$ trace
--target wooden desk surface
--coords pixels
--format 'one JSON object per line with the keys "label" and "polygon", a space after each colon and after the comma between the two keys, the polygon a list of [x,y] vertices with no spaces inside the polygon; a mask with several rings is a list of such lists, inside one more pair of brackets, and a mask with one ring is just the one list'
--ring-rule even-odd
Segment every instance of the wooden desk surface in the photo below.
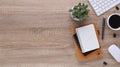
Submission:
{"label": "wooden desk surface", "polygon": [[[0,67],[103,67],[103,61],[105,61],[109,64],[105,67],[120,67],[120,64],[117,63],[108,52],[107,49],[112,43],[116,43],[120,48],[120,31],[114,31],[110,30],[106,25],[105,37],[105,41],[101,41],[101,47],[102,45],[104,55],[102,59],[99,59],[86,62],[81,62],[83,63],[78,62],[74,48],[72,36],[71,29],[72,26],[79,25],[79,23],[74,22],[70,17],[68,10],[74,5],[79,2],[83,2],[88,4],[88,0],[0,0]],[[102,22],[102,18],[105,17],[107,18],[112,13],[116,12],[120,13],[120,11],[116,11],[115,8],[112,9],[107,12],[103,15],[99,17],[96,16],[91,7],[90,5],[89,8],[90,10],[89,17],[83,24],[91,23],[96,21],[98,29],[101,31]],[[114,33],[118,34],[117,38],[112,38],[113,33]]]}

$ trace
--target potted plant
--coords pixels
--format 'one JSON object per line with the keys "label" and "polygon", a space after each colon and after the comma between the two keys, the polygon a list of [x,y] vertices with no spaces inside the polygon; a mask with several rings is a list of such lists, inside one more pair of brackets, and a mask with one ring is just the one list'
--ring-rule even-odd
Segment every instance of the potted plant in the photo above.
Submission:
{"label": "potted plant", "polygon": [[83,3],[84,4],[79,3],[76,5],[71,9],[70,10],[71,18],[72,16],[73,20],[77,21],[81,21],[85,20],[88,16],[89,10],[87,9],[88,7],[88,5],[86,5]]}

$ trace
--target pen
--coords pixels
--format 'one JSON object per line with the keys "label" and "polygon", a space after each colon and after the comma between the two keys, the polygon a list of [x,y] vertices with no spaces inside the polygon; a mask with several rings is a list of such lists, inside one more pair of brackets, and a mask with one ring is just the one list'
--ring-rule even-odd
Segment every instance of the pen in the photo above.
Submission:
{"label": "pen", "polygon": [[104,40],[105,28],[105,24],[106,20],[107,19],[103,18],[102,27],[102,40]]}

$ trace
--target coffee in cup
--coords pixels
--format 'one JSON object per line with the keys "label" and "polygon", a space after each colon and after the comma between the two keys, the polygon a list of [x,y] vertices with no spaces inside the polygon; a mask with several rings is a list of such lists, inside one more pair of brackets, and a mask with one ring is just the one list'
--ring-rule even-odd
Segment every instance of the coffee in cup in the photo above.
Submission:
{"label": "coffee in cup", "polygon": [[120,30],[120,14],[119,13],[115,13],[113,14],[112,14],[108,17],[107,22],[108,27],[113,30]]}

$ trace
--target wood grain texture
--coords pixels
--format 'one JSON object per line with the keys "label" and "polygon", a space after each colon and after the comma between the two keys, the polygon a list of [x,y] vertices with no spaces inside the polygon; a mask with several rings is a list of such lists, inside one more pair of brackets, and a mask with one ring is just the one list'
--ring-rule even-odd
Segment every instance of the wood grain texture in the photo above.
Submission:
{"label": "wood grain texture", "polygon": [[[81,63],[77,60],[72,38],[71,27],[77,25],[79,25],[79,23],[75,23],[70,17],[68,10],[74,5],[79,2],[81,2],[85,3],[89,5],[88,0],[0,0],[0,67],[103,67],[103,61],[105,61],[109,64],[105,67],[120,67],[120,64],[117,63],[108,52],[107,49],[112,43],[116,43],[120,48],[120,31],[113,31],[106,27],[105,36],[105,40],[101,42],[101,47],[102,45],[104,55],[102,59],[98,59]],[[107,18],[112,13],[116,12],[120,13],[120,11],[116,11],[115,8],[113,8],[100,17],[97,17],[91,7],[89,6],[90,11],[89,16],[89,18],[83,23],[80,25],[84,24],[96,22],[97,24],[98,29],[101,31],[102,22],[102,18],[105,17]],[[113,38],[112,36],[114,32],[118,34],[117,38]]]}

